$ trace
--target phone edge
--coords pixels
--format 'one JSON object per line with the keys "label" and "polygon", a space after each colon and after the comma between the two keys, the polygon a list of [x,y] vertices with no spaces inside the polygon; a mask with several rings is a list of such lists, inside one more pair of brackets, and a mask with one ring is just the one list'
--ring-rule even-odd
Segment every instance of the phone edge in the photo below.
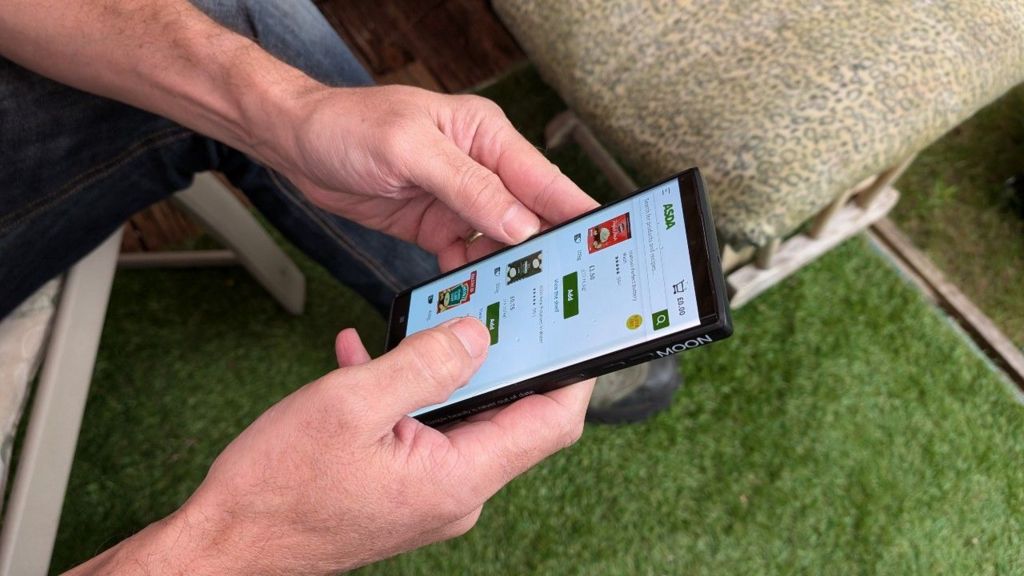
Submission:
{"label": "phone edge", "polygon": [[[453,422],[483,411],[506,405],[527,396],[547,392],[644,362],[673,355],[679,352],[728,338],[733,332],[728,296],[721,265],[721,257],[709,200],[703,179],[697,167],[692,167],[637,190],[615,201],[622,202],[672,180],[690,177],[694,182],[700,214],[701,233],[706,240],[705,245],[715,307],[715,319],[690,329],[674,333],[644,344],[650,351],[636,354],[635,350],[624,350],[611,353],[475,396],[413,417],[421,422],[434,427]],[[393,300],[388,321],[385,350],[390,350],[400,339],[392,342],[396,304],[402,299],[410,301],[412,291],[433,281],[429,279],[400,292]],[[559,224],[558,227],[567,226],[611,205],[606,204]],[[478,261],[516,247],[510,246],[445,273],[452,274],[475,265]],[[683,348],[667,352],[682,343]],[[666,353],[661,353],[661,347],[665,347]],[[583,367],[592,362],[595,366]]]}

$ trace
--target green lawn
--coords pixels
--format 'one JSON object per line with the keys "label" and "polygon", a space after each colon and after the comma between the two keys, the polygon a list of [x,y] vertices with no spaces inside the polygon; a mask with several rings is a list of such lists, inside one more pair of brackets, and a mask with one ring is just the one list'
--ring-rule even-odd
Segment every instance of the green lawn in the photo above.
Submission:
{"label": "green lawn", "polygon": [[368,574],[822,574],[1013,574],[1024,573],[1024,497],[1019,489],[1024,478],[1024,408],[1012,402],[1004,386],[949,327],[860,240],[855,240],[736,314],[737,335],[730,341],[683,356],[689,381],[670,411],[641,426],[588,429],[581,443],[512,484],[486,508],[479,527],[465,539],[429,548],[366,570]]}
{"label": "green lawn", "polygon": [[[689,381],[670,411],[638,427],[589,427],[580,443],[509,486],[489,504],[478,527],[463,539],[422,550],[366,570],[380,574],[547,573],[555,574],[720,573],[1024,573],[1024,466],[1024,408],[1013,402],[1003,383],[948,324],[894,273],[862,240],[854,240],[737,313],[733,339],[683,356]],[[142,271],[118,274],[58,541],[54,567],[66,568],[172,510],[194,489],[217,451],[273,401],[332,367],[332,336],[341,326],[358,325],[371,343],[382,340],[382,322],[359,305],[351,294],[309,265],[310,311],[302,318],[289,318],[241,271]]]}
{"label": "green lawn", "polygon": [[1002,187],[1007,178],[1024,172],[1024,87],[1018,87],[945,136],[921,154],[896,185],[904,195],[891,216],[911,238],[1019,347],[1024,348],[1024,206]]}
{"label": "green lawn", "polygon": [[[512,483],[489,503],[477,528],[462,539],[426,548],[363,570],[365,574],[876,574],[1024,574],[1024,411],[1001,380],[943,317],[928,305],[861,239],[852,240],[736,313],[733,339],[682,355],[688,382],[669,411],[644,424],[626,427],[588,427],[581,442]],[[55,553],[54,568],[64,570],[176,508],[195,487],[219,449],[275,400],[333,367],[333,336],[343,327],[356,326],[379,353],[384,323],[354,295],[304,259],[299,260],[309,277],[309,309],[302,318],[288,317],[240,270],[122,272],[117,277]],[[560,105],[528,70],[487,92],[508,105],[510,115],[531,137]],[[564,170],[592,192],[609,193],[575,149],[553,154]]]}

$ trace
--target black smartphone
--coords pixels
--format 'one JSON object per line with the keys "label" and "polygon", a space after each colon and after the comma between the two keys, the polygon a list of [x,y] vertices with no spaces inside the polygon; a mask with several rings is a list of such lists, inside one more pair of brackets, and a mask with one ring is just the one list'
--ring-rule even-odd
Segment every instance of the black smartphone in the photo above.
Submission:
{"label": "black smartphone", "polygon": [[490,350],[477,374],[445,402],[416,411],[411,415],[429,425],[436,426],[525,397],[726,338],[732,333],[730,312],[711,212],[700,172],[693,168],[544,232],[519,244],[499,251],[398,294],[392,304],[386,347],[392,349],[406,336],[461,316],[477,316],[490,331]]}

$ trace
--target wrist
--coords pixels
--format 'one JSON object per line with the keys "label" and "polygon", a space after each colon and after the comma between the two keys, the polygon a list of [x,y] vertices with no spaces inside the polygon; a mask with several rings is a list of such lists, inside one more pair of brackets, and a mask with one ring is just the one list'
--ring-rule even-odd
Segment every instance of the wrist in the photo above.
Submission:
{"label": "wrist", "polygon": [[298,130],[304,123],[310,103],[329,88],[296,69],[277,60],[254,45],[254,49],[260,52],[259,57],[246,58],[244,64],[232,70],[232,77],[227,83],[236,92],[233,96],[239,115],[236,147],[270,168],[286,173],[296,171],[301,163],[298,144]]}
{"label": "wrist", "polygon": [[169,575],[233,575],[269,573],[258,562],[258,550],[248,549],[237,533],[221,523],[193,509],[187,504],[169,516],[154,523],[96,557],[68,572],[68,576],[78,576],[94,574],[144,575],[148,576]]}
{"label": "wrist", "polygon": [[294,121],[298,114],[299,103],[311,94],[325,90],[324,86],[301,71],[274,57],[251,39],[222,27],[197,11],[197,19],[176,19],[168,23],[177,53],[165,68],[155,73],[150,63],[142,62],[132,76],[138,76],[138,82],[148,93],[143,97],[144,107],[161,114],[243,152],[269,167],[283,171],[293,161]]}

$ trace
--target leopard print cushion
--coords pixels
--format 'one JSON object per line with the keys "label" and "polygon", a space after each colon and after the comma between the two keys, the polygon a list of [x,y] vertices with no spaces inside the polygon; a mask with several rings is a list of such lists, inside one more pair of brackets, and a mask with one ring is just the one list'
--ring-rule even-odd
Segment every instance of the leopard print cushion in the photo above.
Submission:
{"label": "leopard print cushion", "polygon": [[796,228],[847,188],[916,152],[1024,78],[1024,2],[997,0],[808,1],[802,0],[494,0],[495,8],[541,72],[599,138],[649,181],[696,164],[705,173],[721,238],[734,245],[761,245]]}

